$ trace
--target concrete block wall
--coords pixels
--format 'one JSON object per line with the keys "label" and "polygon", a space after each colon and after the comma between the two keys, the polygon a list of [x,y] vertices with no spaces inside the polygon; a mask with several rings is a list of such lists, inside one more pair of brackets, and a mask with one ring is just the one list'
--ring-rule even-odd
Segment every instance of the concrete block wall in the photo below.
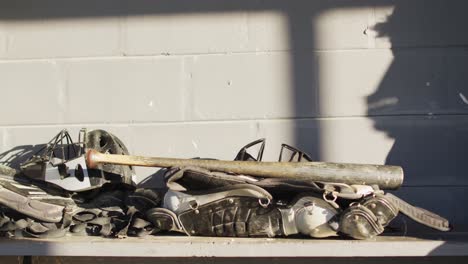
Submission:
{"label": "concrete block wall", "polygon": [[[288,143],[308,151],[316,160],[403,165],[406,173],[405,186],[399,193],[414,203],[448,216],[458,231],[467,231],[467,215],[465,211],[467,184],[465,166],[468,162],[468,35],[462,29],[468,22],[465,1],[340,1],[195,1],[65,1],[49,0],[41,3],[22,1],[0,3],[0,136],[0,156],[5,164],[17,166],[20,160],[12,156],[19,151],[32,149],[32,145],[46,142],[61,129],[68,128],[75,137],[81,127],[107,129],[118,135],[134,154],[177,157],[209,157],[232,159],[240,147],[253,140],[264,137],[268,139],[265,159],[276,160],[281,143]],[[154,173],[154,169],[137,169],[140,181]]]}

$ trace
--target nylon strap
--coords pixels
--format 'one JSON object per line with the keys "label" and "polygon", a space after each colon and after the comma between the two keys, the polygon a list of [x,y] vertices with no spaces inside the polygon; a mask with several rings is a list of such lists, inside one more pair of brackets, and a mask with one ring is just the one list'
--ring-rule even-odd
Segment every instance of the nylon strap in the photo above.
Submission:
{"label": "nylon strap", "polygon": [[419,223],[438,230],[443,231],[450,231],[451,228],[448,220],[438,215],[421,208],[411,205],[400,198],[392,194],[388,193],[384,196],[400,209],[399,211],[415,221]]}

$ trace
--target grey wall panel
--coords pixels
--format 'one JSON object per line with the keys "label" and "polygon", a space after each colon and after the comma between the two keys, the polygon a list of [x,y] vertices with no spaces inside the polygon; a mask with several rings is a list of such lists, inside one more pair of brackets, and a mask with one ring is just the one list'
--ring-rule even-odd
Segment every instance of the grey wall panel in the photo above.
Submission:
{"label": "grey wall panel", "polygon": [[468,88],[466,80],[468,73],[468,54],[465,49],[424,49],[416,50],[411,49],[407,50],[393,50],[393,59],[382,78],[375,91],[366,98],[369,115],[408,114],[467,113],[468,109]]}
{"label": "grey wall panel", "polygon": [[[290,55],[286,51],[276,53],[219,55],[207,56],[196,56],[186,58],[185,70],[190,77],[186,82],[187,90],[191,91],[191,107],[189,116],[191,120],[218,120],[241,119],[256,119],[289,118],[297,116],[314,116],[318,114],[317,93],[317,87],[316,82],[296,92],[303,98],[300,102],[295,102],[290,70]],[[309,72],[312,76],[316,74],[313,69]],[[302,109],[296,111],[297,106]]]}
{"label": "grey wall panel", "polygon": [[66,85],[65,90],[67,95],[66,102],[66,123],[76,124],[83,123],[128,123],[150,121],[180,121],[184,119],[185,103],[185,93],[183,85],[184,78],[183,71],[183,62],[181,58],[169,58],[163,57],[158,59],[148,58],[113,59],[66,61],[62,63],[65,72]]}
{"label": "grey wall panel", "polygon": [[[295,74],[290,71],[292,60],[288,52],[279,52],[256,54],[220,54],[214,55],[138,57],[4,61],[0,63],[1,72],[0,85],[7,100],[0,107],[5,115],[0,121],[1,125],[21,125],[65,123],[69,124],[119,122],[117,123],[211,120],[261,119],[403,115],[468,114],[468,53],[462,49],[429,49],[425,50],[402,50],[394,52],[386,50],[326,52],[315,52],[310,60],[314,66],[310,69],[298,69],[303,75],[309,75],[311,83],[296,87],[294,83]],[[41,109],[42,115],[31,115],[31,110]]]}
{"label": "grey wall panel", "polygon": [[0,121],[0,125],[47,123],[57,123],[62,122],[64,118],[63,111],[65,106],[63,101],[65,96],[61,80],[61,75],[59,66],[55,62],[40,61],[32,63],[14,62],[0,63],[0,87],[1,99],[0,110],[1,116]]}
{"label": "grey wall panel", "polygon": [[388,50],[337,52],[328,52],[318,53],[318,60],[317,75],[319,85],[320,111],[320,116],[393,115],[426,114],[451,114],[468,112],[468,86],[466,85],[468,76],[468,54],[465,49],[409,49],[388,51]]}

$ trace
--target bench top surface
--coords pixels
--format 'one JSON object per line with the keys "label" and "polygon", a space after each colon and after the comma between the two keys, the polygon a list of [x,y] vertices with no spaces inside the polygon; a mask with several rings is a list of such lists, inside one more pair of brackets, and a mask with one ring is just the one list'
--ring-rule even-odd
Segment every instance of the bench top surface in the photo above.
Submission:
{"label": "bench top surface", "polygon": [[468,233],[449,233],[447,234],[435,234],[420,236],[380,236],[374,239],[364,241],[344,239],[307,239],[271,238],[223,238],[201,237],[171,236],[148,236],[144,238],[132,238],[116,239],[97,237],[77,237],[71,236],[55,239],[10,239],[4,238],[0,240],[0,255],[68,256],[111,256],[134,257],[138,256],[145,257],[360,257],[393,256],[468,256]]}

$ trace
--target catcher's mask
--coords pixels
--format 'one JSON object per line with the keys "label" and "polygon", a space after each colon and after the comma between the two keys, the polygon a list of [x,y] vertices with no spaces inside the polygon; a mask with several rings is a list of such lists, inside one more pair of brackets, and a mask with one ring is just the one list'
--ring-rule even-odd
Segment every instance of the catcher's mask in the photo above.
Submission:
{"label": "catcher's mask", "polygon": [[114,154],[123,154],[128,155],[129,153],[122,141],[114,135],[104,130],[95,130],[88,132],[84,129],[81,129],[79,135],[78,142],[73,142],[67,130],[62,130],[46,144],[47,145],[21,165],[21,172],[28,177],[37,180],[53,184],[62,188],[68,191],[80,192],[98,188],[107,183],[121,183],[132,186],[135,186],[134,179],[135,175],[131,166],[117,165],[100,165],[94,169],[88,169],[85,160],[85,154],[88,149],[95,149],[100,152]]}

